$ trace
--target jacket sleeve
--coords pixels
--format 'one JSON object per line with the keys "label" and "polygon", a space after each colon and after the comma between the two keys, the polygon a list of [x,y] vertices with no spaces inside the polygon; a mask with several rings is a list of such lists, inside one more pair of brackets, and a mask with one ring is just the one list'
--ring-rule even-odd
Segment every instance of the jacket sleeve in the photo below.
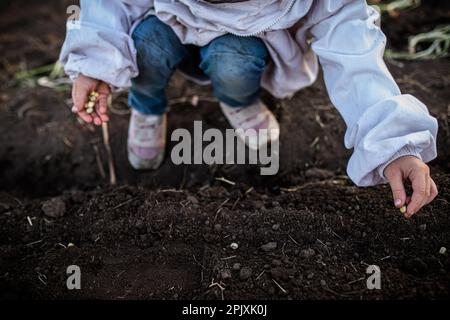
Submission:
{"label": "jacket sleeve", "polygon": [[136,51],[131,38],[129,34],[134,22],[145,14],[153,4],[153,1],[132,0],[123,1],[115,0],[80,0],[81,10],[79,21],[68,21],[66,37],[60,55],[60,60],[64,66],[66,72],[72,80],[81,74],[97,79],[105,81],[115,90],[128,89],[131,85],[131,78],[136,77],[138,73],[136,58]]}
{"label": "jacket sleeve", "polygon": [[437,120],[431,116],[423,103],[411,95],[403,95],[388,70],[383,60],[386,38],[378,26],[379,13],[363,1],[350,1],[312,26],[310,30],[313,38],[312,49],[318,56],[323,69],[326,86],[331,100],[342,116],[347,126],[345,137],[345,147],[354,149],[348,164],[347,172],[350,178],[359,186],[369,186],[387,182],[383,173],[385,167],[394,160],[405,155],[411,155],[428,162],[435,158],[437,154],[436,150]]}

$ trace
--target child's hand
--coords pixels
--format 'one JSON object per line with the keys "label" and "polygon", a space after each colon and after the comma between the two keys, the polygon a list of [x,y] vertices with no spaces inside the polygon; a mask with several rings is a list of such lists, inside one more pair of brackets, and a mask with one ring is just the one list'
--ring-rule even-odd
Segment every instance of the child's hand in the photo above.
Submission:
{"label": "child's hand", "polygon": [[[93,122],[96,125],[103,125],[101,124],[110,120],[107,114],[107,100],[110,94],[110,87],[104,82],[82,75],[81,75],[75,79],[72,90],[72,97],[74,104],[72,112],[76,113],[85,121],[89,123]],[[85,105],[88,101],[88,96],[92,91],[96,91],[100,94],[97,99],[95,108],[93,113],[89,114],[86,112]]]}
{"label": "child's hand", "polygon": [[[407,210],[405,214],[405,218],[409,218],[420,210],[425,205],[429,203],[437,196],[438,192],[436,184],[430,176],[430,169],[423,161],[413,156],[405,156],[399,158],[391,163],[385,168],[384,173],[385,177],[388,179],[394,198],[394,203],[397,208],[400,208],[407,205]],[[412,197],[407,197],[403,182],[407,179],[411,180],[413,191]]]}

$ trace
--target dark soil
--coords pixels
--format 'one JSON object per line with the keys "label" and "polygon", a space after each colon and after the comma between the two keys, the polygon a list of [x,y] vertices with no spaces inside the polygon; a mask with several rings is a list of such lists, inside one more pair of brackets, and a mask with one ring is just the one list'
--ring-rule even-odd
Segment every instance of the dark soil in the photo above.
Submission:
{"label": "dark soil", "polygon": [[[142,173],[133,171],[127,162],[125,146],[128,114],[113,113],[110,128],[119,186],[108,186],[108,177],[102,177],[96,158],[95,147],[107,174],[106,153],[102,143],[100,130],[78,122],[69,110],[69,94],[14,80],[14,73],[55,62],[64,36],[64,12],[70,1],[47,0],[38,2],[2,1],[0,8],[0,298],[203,299],[386,299],[449,298],[450,262],[448,254],[439,254],[441,247],[450,248],[450,228],[450,61],[446,59],[414,62],[389,62],[389,66],[403,91],[413,94],[426,103],[432,114],[439,119],[439,158],[432,163],[432,172],[440,190],[438,198],[413,219],[406,221],[392,204],[389,188],[385,186],[361,189],[355,187],[344,174],[350,152],[343,147],[344,123],[329,101],[322,81],[300,92],[291,100],[279,101],[264,95],[282,125],[281,171],[276,177],[261,177],[256,166],[210,166],[204,165],[176,166],[168,158],[159,171]],[[449,10],[425,3],[422,7],[385,20],[384,25],[392,48],[405,49],[405,40],[408,35],[428,30],[450,18]],[[170,131],[180,127],[192,130],[194,120],[204,120],[204,128],[217,127],[223,130],[229,126],[215,103],[201,102],[196,108],[184,102],[174,105],[169,117]],[[176,76],[168,90],[169,98],[211,95],[211,90],[197,87]],[[66,287],[66,267],[74,264],[80,266],[82,273],[82,290],[69,291]],[[382,275],[382,290],[366,290],[366,267],[373,264],[379,265]],[[115,100],[116,109],[126,111],[125,94]],[[270,242],[277,242],[273,250],[260,247]],[[221,177],[234,181],[233,186],[215,179]],[[231,243],[238,243],[236,251],[230,248]]]}

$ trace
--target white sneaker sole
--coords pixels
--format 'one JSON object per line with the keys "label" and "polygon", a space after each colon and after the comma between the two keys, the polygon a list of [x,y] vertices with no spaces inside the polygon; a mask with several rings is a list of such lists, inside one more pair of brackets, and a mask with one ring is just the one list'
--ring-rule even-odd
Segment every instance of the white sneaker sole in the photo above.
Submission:
{"label": "white sneaker sole", "polygon": [[145,159],[142,159],[137,156],[129,149],[128,150],[128,159],[131,166],[136,170],[155,170],[159,168],[164,160],[165,152],[163,151],[159,154],[153,159],[149,160]]}
{"label": "white sneaker sole", "polygon": [[250,143],[248,137],[245,135],[240,135],[237,130],[236,134],[239,140],[243,143],[250,149],[253,151],[257,151],[262,148],[265,147],[271,143],[277,142],[279,139],[280,134],[280,130],[278,129],[271,129],[269,132],[270,137],[266,140],[262,142],[258,143]]}

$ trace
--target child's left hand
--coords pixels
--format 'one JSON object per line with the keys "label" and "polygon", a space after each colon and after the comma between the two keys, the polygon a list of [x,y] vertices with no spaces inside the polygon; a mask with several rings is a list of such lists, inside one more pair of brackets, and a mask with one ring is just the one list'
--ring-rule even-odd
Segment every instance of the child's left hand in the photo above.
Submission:
{"label": "child's left hand", "polygon": [[[402,156],[391,163],[384,169],[384,174],[389,182],[394,198],[394,203],[397,208],[400,208],[407,205],[407,210],[405,214],[405,218],[409,218],[420,210],[424,206],[431,202],[436,197],[438,193],[437,187],[430,175],[430,169],[423,161],[413,156]],[[411,197],[407,197],[404,186],[404,180],[408,179],[412,182],[413,193]]]}

